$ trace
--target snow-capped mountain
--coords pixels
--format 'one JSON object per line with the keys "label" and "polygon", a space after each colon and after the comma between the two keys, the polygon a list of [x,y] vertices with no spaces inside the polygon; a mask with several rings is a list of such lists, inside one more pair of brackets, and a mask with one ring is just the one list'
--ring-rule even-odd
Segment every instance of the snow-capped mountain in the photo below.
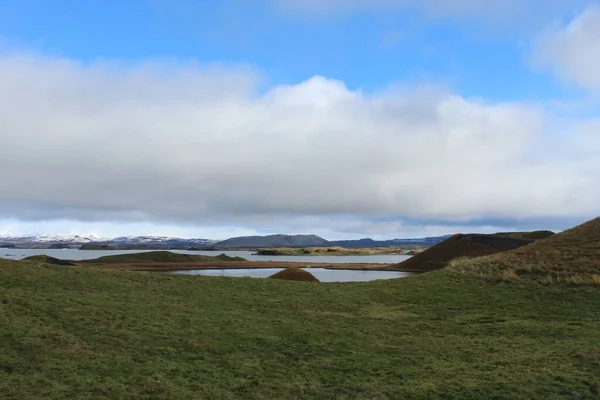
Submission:
{"label": "snow-capped mountain", "polygon": [[107,240],[107,239],[92,235],[87,235],[67,234],[61,235],[39,234],[29,234],[31,235],[15,236],[10,235],[8,236],[0,236],[0,242],[5,243],[29,243],[27,242],[36,243],[67,243],[80,244],[97,242]]}
{"label": "snow-capped mountain", "polygon": [[189,239],[161,236],[134,236],[110,238],[105,238],[92,235],[82,235],[72,234],[60,235],[38,234],[31,234],[20,236],[0,236],[0,248],[3,244],[21,247],[25,247],[30,246],[34,247],[56,245],[61,245],[72,246],[88,244],[110,244],[120,246],[130,246],[141,245],[185,247],[202,246],[206,246],[215,243],[216,241],[208,239],[197,238]]}
{"label": "snow-capped mountain", "polygon": [[214,240],[199,238],[189,238],[191,239],[184,238],[161,236],[128,236],[124,237],[118,237],[108,240],[116,243],[143,244],[173,244],[185,242],[188,245],[207,245],[217,242]]}

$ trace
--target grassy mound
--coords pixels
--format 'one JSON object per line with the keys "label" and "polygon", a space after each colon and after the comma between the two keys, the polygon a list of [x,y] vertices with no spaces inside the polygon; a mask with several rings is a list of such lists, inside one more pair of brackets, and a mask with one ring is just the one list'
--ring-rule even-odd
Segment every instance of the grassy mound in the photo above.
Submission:
{"label": "grassy mound", "polygon": [[72,261],[68,260],[64,260],[49,256],[45,255],[37,255],[33,256],[30,256],[23,259],[23,261],[42,263],[53,265],[69,266],[73,266],[76,264]]}
{"label": "grassy mound", "polygon": [[268,277],[270,279],[290,280],[295,281],[320,282],[320,281],[309,272],[301,268],[288,268],[278,272]]}
{"label": "grassy mound", "polygon": [[90,260],[80,261],[83,263],[103,263],[101,264],[116,263],[128,264],[135,263],[152,263],[156,262],[165,263],[181,263],[221,261],[247,261],[243,258],[239,257],[230,257],[224,254],[215,257],[198,255],[180,254],[167,251],[153,251],[149,252],[104,256]]}
{"label": "grassy mound", "polygon": [[445,270],[402,279],[362,283],[296,284],[269,279],[196,277],[130,272],[102,271],[86,268],[33,265],[0,259],[0,398],[5,399],[290,399],[590,399],[597,398],[600,387],[598,369],[600,334],[600,289],[579,286],[551,285],[494,284],[481,279]]}
{"label": "grassy mound", "polygon": [[530,244],[531,241],[508,236],[484,234],[456,234],[446,240],[419,253],[407,260],[389,267],[391,269],[399,269],[407,271],[422,272],[430,271],[446,267],[451,260],[463,257],[477,257],[489,255],[514,249]]}
{"label": "grassy mound", "polygon": [[503,280],[534,280],[549,283],[564,281],[570,283],[586,283],[600,285],[600,218],[596,218],[581,225],[561,233],[536,242],[528,246],[505,253],[473,260],[457,260],[452,263],[452,270],[471,273]]}

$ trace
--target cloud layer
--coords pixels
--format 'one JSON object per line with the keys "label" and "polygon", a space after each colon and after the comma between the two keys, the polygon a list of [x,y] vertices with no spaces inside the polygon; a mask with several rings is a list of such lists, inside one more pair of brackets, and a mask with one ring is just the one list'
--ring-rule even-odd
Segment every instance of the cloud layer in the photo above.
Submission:
{"label": "cloud layer", "polygon": [[538,37],[535,46],[534,60],[538,65],[549,69],[561,78],[582,88],[596,93],[600,92],[600,41],[600,7],[591,7],[565,26],[554,27]]}
{"label": "cloud layer", "polygon": [[[316,223],[314,218],[332,221],[344,215],[347,222],[336,222],[342,227],[375,218],[387,221],[402,217],[456,221],[480,218],[509,218],[586,215],[595,213],[600,191],[594,183],[600,172],[600,162],[589,146],[599,146],[599,136],[588,134],[593,122],[557,121],[540,105],[513,103],[486,103],[432,87],[394,88],[373,95],[346,89],[343,82],[318,76],[301,83],[276,86],[260,93],[261,75],[248,68],[215,65],[201,66],[191,63],[146,63],[127,65],[109,62],[82,64],[68,59],[15,53],[0,55],[0,183],[0,216],[24,219],[68,219],[94,221],[146,221],[224,225],[256,224],[281,226],[288,220]],[[570,137],[563,136],[555,127],[570,129]]]}

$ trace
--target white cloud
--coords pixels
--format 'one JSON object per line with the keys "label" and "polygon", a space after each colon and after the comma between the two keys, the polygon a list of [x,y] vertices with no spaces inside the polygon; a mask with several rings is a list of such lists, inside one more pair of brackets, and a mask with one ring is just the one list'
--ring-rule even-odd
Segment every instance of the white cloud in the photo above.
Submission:
{"label": "white cloud", "polygon": [[600,39],[600,7],[595,6],[588,8],[565,26],[559,26],[545,32],[537,38],[534,48],[534,62],[537,66],[549,69],[561,78],[571,83],[593,92],[600,91]]}
{"label": "white cloud", "polygon": [[[348,90],[342,82],[317,76],[298,84],[276,86],[260,96],[254,90],[261,76],[246,68],[151,63],[128,65],[105,63],[80,64],[67,59],[13,54],[0,57],[0,178],[0,216],[32,220],[53,219],[190,224],[202,226],[294,226],[301,231],[303,218],[313,218],[312,232],[319,220],[332,225],[327,232],[355,232],[343,221],[355,221],[366,232],[390,232],[390,223],[374,223],[371,218],[399,216],[453,220],[490,217],[507,218],[593,214],[600,198],[600,189],[589,185],[597,176],[599,162],[596,156],[567,146],[557,150],[544,110],[534,105],[515,103],[490,103],[424,87],[370,94]],[[587,136],[586,146],[598,144],[598,138]]]}

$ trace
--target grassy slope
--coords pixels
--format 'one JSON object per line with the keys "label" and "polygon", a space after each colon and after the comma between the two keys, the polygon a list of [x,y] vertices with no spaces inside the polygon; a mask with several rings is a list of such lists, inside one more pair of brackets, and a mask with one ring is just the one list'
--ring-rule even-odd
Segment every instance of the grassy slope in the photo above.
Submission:
{"label": "grassy slope", "polygon": [[391,269],[397,269],[406,271],[425,272],[445,268],[451,260],[461,257],[479,257],[506,251],[530,244],[532,241],[515,238],[508,236],[501,236],[490,234],[456,234],[449,238],[400,263],[388,266]]}
{"label": "grassy slope", "polygon": [[76,267],[36,266],[0,260],[0,399],[103,399],[140,398],[151,399],[263,399],[300,398],[312,399],[403,398],[424,399],[541,398],[596,398],[600,381],[600,291],[591,287],[548,286],[491,283],[445,270],[398,280],[343,284],[317,284],[261,279],[193,277],[90,270]]}
{"label": "grassy slope", "polygon": [[512,251],[475,259],[459,259],[451,263],[452,270],[473,274],[489,278],[503,280],[534,280],[546,283],[562,282],[582,283],[600,285],[600,217],[566,231]]}

